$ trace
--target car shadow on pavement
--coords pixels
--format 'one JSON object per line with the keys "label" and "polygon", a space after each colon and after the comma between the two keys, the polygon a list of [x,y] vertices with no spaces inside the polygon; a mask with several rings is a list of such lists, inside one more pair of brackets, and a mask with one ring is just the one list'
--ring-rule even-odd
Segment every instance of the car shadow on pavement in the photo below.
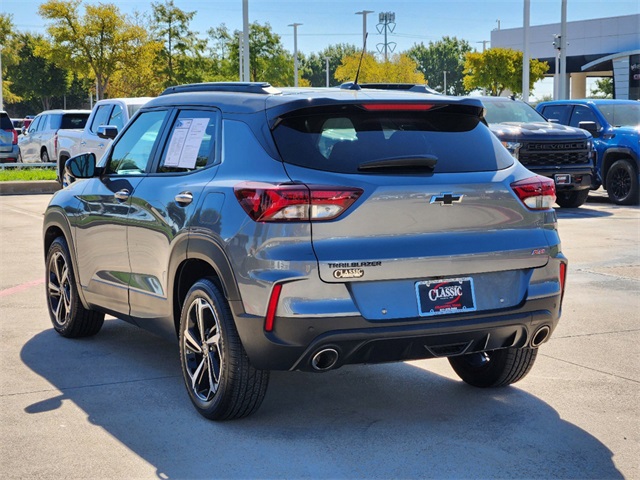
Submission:
{"label": "car shadow on pavement", "polygon": [[[51,397],[29,405],[25,396],[24,412],[43,416],[41,422],[56,421],[55,410],[69,400],[85,412],[90,423],[101,428],[155,468],[158,478],[480,478],[623,478],[612,462],[612,453],[594,436],[559,417],[558,413],[545,402],[517,387],[483,391],[420,368],[425,362],[346,367],[327,373],[273,372],[267,396],[259,412],[246,419],[216,423],[203,419],[192,408],[180,377],[177,347],[123,322],[108,319],[100,334],[91,339],[65,340],[50,329],[36,335],[21,348],[21,361],[58,389]],[[92,458],[85,458],[75,466],[80,476],[83,461],[89,466]]]}
{"label": "car shadow on pavement", "polygon": [[559,219],[578,218],[598,218],[609,217],[613,215],[613,213],[588,208],[583,205],[583,206],[576,208],[557,208],[556,212]]}

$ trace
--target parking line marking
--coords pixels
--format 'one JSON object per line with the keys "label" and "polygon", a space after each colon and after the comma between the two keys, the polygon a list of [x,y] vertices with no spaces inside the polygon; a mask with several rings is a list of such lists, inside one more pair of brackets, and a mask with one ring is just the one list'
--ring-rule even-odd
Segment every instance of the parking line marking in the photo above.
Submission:
{"label": "parking line marking", "polygon": [[39,279],[28,282],[6,289],[0,291],[0,297],[12,295],[29,289],[30,288],[44,284],[44,277]]}

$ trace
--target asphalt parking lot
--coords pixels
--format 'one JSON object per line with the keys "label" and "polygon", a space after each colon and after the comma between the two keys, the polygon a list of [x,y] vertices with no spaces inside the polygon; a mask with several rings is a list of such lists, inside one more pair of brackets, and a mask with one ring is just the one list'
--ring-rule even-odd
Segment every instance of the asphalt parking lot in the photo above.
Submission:
{"label": "asphalt parking lot", "polygon": [[562,319],[551,340],[541,347],[536,365],[524,380],[509,388],[479,391],[460,382],[444,359],[396,364],[346,367],[326,374],[274,372],[264,404],[254,417],[216,424],[202,419],[193,409],[182,384],[177,347],[119,320],[109,319],[97,337],[74,341],[59,337],[51,327],[45,305],[41,235],[42,215],[50,195],[2,196],[0,200],[0,478],[238,478],[640,478],[640,208],[611,205],[602,192],[595,192],[582,208],[559,210],[559,228],[570,267]]}

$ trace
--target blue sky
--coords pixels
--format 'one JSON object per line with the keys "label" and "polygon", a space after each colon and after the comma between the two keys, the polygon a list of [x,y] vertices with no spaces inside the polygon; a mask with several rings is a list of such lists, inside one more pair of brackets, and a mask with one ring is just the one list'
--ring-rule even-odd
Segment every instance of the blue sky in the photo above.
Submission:
{"label": "blue sky", "polygon": [[[293,52],[293,30],[288,24],[303,23],[298,29],[298,50],[306,54],[319,51],[332,44],[341,43],[362,44],[362,17],[354,12],[372,9],[375,13],[368,15],[368,50],[375,50],[377,45],[383,41],[383,36],[377,33],[378,13],[388,11],[395,12],[396,23],[394,32],[389,35],[389,41],[396,42],[396,52],[407,50],[416,43],[436,41],[447,35],[465,39],[481,51],[483,40],[490,40],[490,31],[496,28],[514,28],[522,26],[523,0],[480,0],[474,1],[452,0],[356,0],[323,0],[249,0],[249,21],[269,22],[275,32],[282,37],[283,46]],[[225,23],[230,30],[242,29],[242,0],[173,0],[183,10],[197,12],[190,27],[204,36],[207,29]],[[568,21],[636,14],[640,14],[640,0],[568,0],[567,7]],[[2,0],[2,11],[11,14],[18,30],[45,33],[46,25],[36,12],[41,2],[30,0]],[[531,0],[531,25],[560,22],[561,0]],[[144,0],[113,0],[123,13],[150,12],[151,2]]]}

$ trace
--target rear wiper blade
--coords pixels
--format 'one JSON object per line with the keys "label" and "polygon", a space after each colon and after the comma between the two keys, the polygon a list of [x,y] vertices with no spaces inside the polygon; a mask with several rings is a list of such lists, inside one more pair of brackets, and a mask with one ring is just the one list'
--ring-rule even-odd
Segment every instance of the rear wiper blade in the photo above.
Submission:
{"label": "rear wiper blade", "polygon": [[377,170],[384,169],[396,169],[419,170],[425,170],[432,171],[437,164],[438,158],[432,155],[426,155],[422,156],[409,156],[393,157],[377,160],[362,163],[358,167],[359,171]]}

